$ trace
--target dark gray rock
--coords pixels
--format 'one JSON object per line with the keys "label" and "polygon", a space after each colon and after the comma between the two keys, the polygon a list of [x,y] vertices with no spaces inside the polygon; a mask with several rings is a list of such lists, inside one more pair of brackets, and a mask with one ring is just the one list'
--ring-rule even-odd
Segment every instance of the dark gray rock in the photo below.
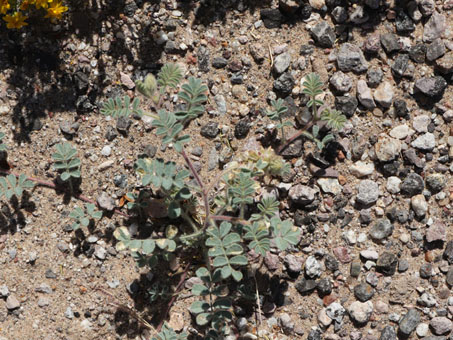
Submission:
{"label": "dark gray rock", "polygon": [[400,186],[401,190],[402,193],[411,197],[415,195],[420,194],[423,192],[424,186],[424,182],[423,178],[419,175],[415,173],[410,173],[403,181]]}
{"label": "dark gray rock", "polygon": [[132,121],[126,117],[122,116],[117,119],[116,128],[118,131],[124,134],[125,134],[129,131],[128,130],[132,123]]}
{"label": "dark gray rock", "polygon": [[284,19],[284,18],[283,14],[277,9],[268,8],[264,9],[261,9],[260,14],[261,20],[262,20],[265,27],[269,29],[276,28],[280,27],[280,26]]}
{"label": "dark gray rock", "polygon": [[369,233],[372,239],[376,241],[381,241],[385,239],[390,236],[393,232],[394,227],[388,219],[384,218],[377,221],[376,222],[371,228]]}
{"label": "dark gray rock", "polygon": [[219,56],[221,57],[215,57],[212,61],[212,65],[214,68],[221,69],[226,67],[228,63],[228,60],[223,57]]}
{"label": "dark gray rock", "polygon": [[389,54],[400,50],[401,48],[399,41],[398,43],[398,38],[395,34],[391,33],[387,33],[380,36],[381,43],[385,51],[385,52]]}
{"label": "dark gray rock", "polygon": [[387,252],[385,252],[381,255],[380,255],[376,264],[376,270],[387,276],[391,276],[395,274],[396,269],[398,261],[397,257],[393,253]]}
{"label": "dark gray rock", "polygon": [[382,81],[383,77],[383,72],[381,68],[373,67],[367,71],[367,83],[369,87],[373,87],[374,88],[378,86]]}
{"label": "dark gray rock", "polygon": [[371,286],[366,283],[362,282],[354,287],[353,292],[354,290],[354,295],[356,299],[362,302],[365,302],[371,299],[374,295],[375,291]]}
{"label": "dark gray rock", "polygon": [[381,332],[381,334],[379,340],[395,340],[397,339],[397,335],[395,329],[391,326],[390,325],[385,327],[384,328]]}
{"label": "dark gray rock", "polygon": [[445,54],[446,50],[445,44],[444,43],[442,39],[436,39],[431,43],[427,45],[426,53],[426,57],[428,61],[433,61],[441,57]]}
{"label": "dark gray rock", "polygon": [[337,56],[337,60],[338,66],[341,71],[347,72],[352,71],[358,73],[365,72],[368,68],[368,64],[362,52],[358,46],[348,43],[343,43],[340,48]]}
{"label": "dark gray rock", "polygon": [[429,190],[433,193],[437,193],[439,192],[445,187],[446,183],[446,179],[444,175],[437,173],[433,174],[431,174],[427,176],[426,177],[426,185]]}
{"label": "dark gray rock", "polygon": [[208,123],[204,125],[201,129],[200,134],[204,137],[212,139],[216,137],[217,136],[219,132],[218,123],[216,122],[208,122]]}
{"label": "dark gray rock", "polygon": [[289,72],[284,72],[280,77],[275,80],[273,86],[275,91],[280,93],[284,95],[286,95],[290,94],[295,85],[295,81],[293,77]]}
{"label": "dark gray rock", "polygon": [[210,51],[209,49],[204,46],[200,46],[200,47],[197,52],[198,68],[200,72],[206,73],[209,71]]}
{"label": "dark gray rock", "polygon": [[326,21],[321,21],[316,25],[312,28],[311,33],[312,36],[315,41],[319,46],[328,48],[333,46],[334,43],[336,38],[335,33],[333,27],[329,25]]}
{"label": "dark gray rock", "polygon": [[425,62],[425,58],[426,50],[427,49],[425,44],[421,43],[420,43],[411,47],[411,48],[409,51],[409,56],[411,60],[417,63],[423,63]]}
{"label": "dark gray rock", "polygon": [[420,272],[420,277],[424,279],[429,279],[433,274],[433,265],[430,263],[425,263],[420,266],[419,274]]}
{"label": "dark gray rock", "polygon": [[453,266],[451,266],[448,271],[446,275],[446,280],[447,284],[451,287],[453,286]]}
{"label": "dark gray rock", "polygon": [[398,271],[402,273],[402,272],[406,272],[409,268],[409,262],[405,259],[401,259],[398,263]]}
{"label": "dark gray rock", "polygon": [[445,249],[443,253],[443,257],[446,261],[447,260],[450,265],[453,264],[453,241],[449,241],[447,244]]}
{"label": "dark gray rock", "polygon": [[396,99],[393,104],[394,106],[394,110],[397,117],[405,117],[408,115],[409,109],[408,111],[407,105],[405,101],[401,99]]}
{"label": "dark gray rock", "polygon": [[331,15],[335,22],[335,23],[340,24],[346,22],[346,21],[348,18],[348,14],[346,8],[345,8],[341,6],[337,6],[332,10]]}
{"label": "dark gray rock", "polygon": [[348,96],[338,96],[336,97],[335,98],[335,106],[337,110],[341,112],[346,116],[349,118],[353,116],[357,109],[358,105],[358,101],[356,97]]}
{"label": "dark gray rock", "polygon": [[317,285],[316,281],[314,280],[312,280],[303,278],[298,282],[296,283],[295,287],[298,292],[303,295],[305,295],[309,294],[314,291]]}
{"label": "dark gray rock", "polygon": [[404,74],[405,73],[408,66],[409,60],[409,56],[406,54],[402,54],[398,55],[391,67],[392,72],[394,76],[401,78]]}
{"label": "dark gray rock", "polygon": [[[323,278],[317,283],[317,287],[316,288],[320,296],[324,296],[329,295],[332,291],[332,286],[331,282],[329,278]],[[453,278],[453,269],[452,271],[452,280]]]}
{"label": "dark gray rock", "polygon": [[420,322],[420,320],[421,316],[419,311],[415,309],[410,309],[401,320],[399,323],[399,333],[404,336],[408,337],[415,329]]}
{"label": "dark gray rock", "polygon": [[398,12],[395,22],[396,30],[399,33],[406,33],[413,32],[415,29],[415,25],[411,18],[403,11],[402,10]]}
{"label": "dark gray rock", "polygon": [[250,130],[250,123],[248,119],[246,118],[244,118],[237,123],[235,127],[234,134],[237,139],[241,139],[245,138]]}

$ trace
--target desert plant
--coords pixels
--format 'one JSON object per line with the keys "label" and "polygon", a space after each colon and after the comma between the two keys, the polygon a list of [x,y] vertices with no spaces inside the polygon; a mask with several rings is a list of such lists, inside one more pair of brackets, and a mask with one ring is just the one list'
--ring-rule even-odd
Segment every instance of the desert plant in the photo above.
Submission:
{"label": "desert plant", "polygon": [[[301,130],[297,132],[282,144],[279,149],[279,153],[286,148],[291,143],[299,137],[304,136],[315,143],[319,150],[321,150],[330,142],[335,139],[332,131],[339,130],[342,128],[347,120],[345,116],[336,110],[329,108],[319,97],[323,92],[324,85],[316,73],[310,73],[304,79],[302,93],[308,97],[307,107],[311,110],[311,120]],[[331,131],[323,137],[320,136],[320,126],[316,123],[323,122]]]}
{"label": "desert plant", "polygon": [[85,203],[85,209],[79,208],[81,207],[76,207],[68,216],[76,221],[71,226],[73,230],[78,230],[81,226],[85,227],[89,226],[89,224],[95,220],[101,219],[103,214],[102,211],[96,210],[96,205],[91,203]]}
{"label": "desert plant", "polygon": [[[277,217],[278,203],[275,199],[268,198],[255,202],[261,191],[261,180],[269,182],[272,177],[284,175],[290,168],[272,149],[262,149],[246,152],[224,169],[223,173],[209,187],[202,181],[185,151],[185,146],[190,140],[189,136],[183,134],[184,126],[203,113],[207,88],[199,79],[191,78],[181,86],[177,95],[181,103],[175,111],[161,109],[161,104],[169,90],[177,90],[181,72],[175,65],[166,67],[159,74],[157,79],[148,75],[143,82],[138,82],[137,90],[153,102],[157,115],[152,124],[155,128],[155,134],[160,137],[164,145],[172,145],[175,151],[180,154],[187,168],[178,167],[176,163],[157,159],[139,159],[134,167],[140,179],[143,191],[155,193],[166,206],[166,217],[179,223],[155,223],[154,236],[138,240],[126,226],[115,229],[114,235],[118,242],[116,246],[118,250],[129,250],[139,266],[154,266],[163,260],[169,260],[182,251],[198,253],[205,259],[205,265],[195,272],[204,284],[194,286],[191,292],[201,298],[190,307],[198,325],[206,327],[206,338],[213,339],[228,333],[229,323],[233,317],[231,310],[233,301],[232,297],[225,294],[225,288],[231,282],[241,282],[248,263],[246,252],[250,248],[263,257],[270,249],[271,239],[282,252],[297,243],[300,232],[289,220],[282,221]],[[140,193],[130,193],[127,199],[131,208],[146,210],[146,202],[139,201]],[[104,114],[116,115],[116,109],[103,111]],[[248,212],[255,207],[259,212],[252,215]],[[195,181],[190,182],[190,174]],[[149,197],[149,201],[157,198]]]}
{"label": "desert plant", "polygon": [[14,196],[18,198],[22,196],[24,189],[30,188],[34,188],[34,183],[30,180],[24,174],[20,174],[17,178],[14,174],[10,174],[5,177],[0,177],[0,198],[4,197],[8,200]]}
{"label": "desert plant", "polygon": [[56,145],[56,152],[51,155],[54,160],[54,169],[60,172],[60,177],[62,181],[68,181],[68,179],[71,184],[71,178],[80,178],[80,167],[81,163],[80,159],[76,157],[78,151],[68,143],[61,143]]}
{"label": "desert plant", "polygon": [[284,101],[280,98],[276,100],[271,100],[271,102],[272,110],[267,111],[266,113],[267,115],[271,120],[278,121],[278,123],[276,127],[281,130],[282,138],[282,142],[285,143],[286,139],[284,131],[284,127],[287,126],[294,126],[292,125],[294,124],[289,121],[283,121],[283,115],[288,111],[288,107],[284,104]]}
{"label": "desert plant", "polygon": [[4,138],[5,134],[0,132],[0,151],[6,151],[7,149],[6,145],[3,143],[2,139]]}

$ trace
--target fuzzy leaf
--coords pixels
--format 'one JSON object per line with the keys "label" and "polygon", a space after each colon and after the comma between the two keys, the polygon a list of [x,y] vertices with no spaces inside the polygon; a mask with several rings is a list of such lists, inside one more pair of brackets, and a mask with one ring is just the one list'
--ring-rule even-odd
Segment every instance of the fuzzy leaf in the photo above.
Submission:
{"label": "fuzzy leaf", "polygon": [[300,230],[292,225],[292,224],[289,220],[281,221],[279,217],[275,217],[270,220],[272,230],[275,237],[275,242],[278,248],[282,251],[286,250],[290,245],[296,245],[298,242],[300,234]]}

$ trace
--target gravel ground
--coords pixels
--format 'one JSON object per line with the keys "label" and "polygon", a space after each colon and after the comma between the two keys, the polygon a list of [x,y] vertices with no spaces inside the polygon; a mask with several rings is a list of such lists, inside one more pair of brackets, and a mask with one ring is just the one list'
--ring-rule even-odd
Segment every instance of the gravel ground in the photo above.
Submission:
{"label": "gravel ground", "polygon": [[[251,143],[276,144],[274,126],[264,113],[272,98],[283,98],[289,107],[288,118],[301,126],[306,116],[306,99],[301,93],[301,82],[308,73],[317,72],[325,83],[324,101],[346,114],[348,122],[324,153],[318,155],[310,141],[298,140],[282,153],[292,166],[291,175],[275,182],[273,193],[281,202],[280,216],[291,219],[302,231],[300,243],[289,253],[269,252],[258,278],[263,299],[260,338],[282,339],[422,339],[430,340],[453,339],[453,238],[451,208],[453,197],[453,1],[426,0],[408,1],[284,0],[259,3],[232,0],[195,2],[137,1],[86,4],[74,2],[64,24],[56,27],[31,25],[21,32],[0,32],[0,124],[8,149],[8,164],[12,171],[51,181],[57,177],[51,157],[55,144],[67,140],[77,147],[82,163],[81,193],[94,200],[102,196],[119,204],[119,199],[139,184],[132,168],[138,155],[178,160],[174,151],[162,149],[148,119],[115,120],[104,117],[98,112],[104,99],[126,93],[133,95],[134,81],[170,62],[180,63],[186,76],[200,77],[209,87],[207,111],[186,129],[193,139],[187,149],[206,182],[216,177],[221,167]],[[40,185],[24,196],[18,205],[2,202],[0,221],[0,339],[66,339],[148,339],[147,331],[122,306],[128,306],[144,319],[157,326],[166,303],[150,303],[145,291],[162,279],[176,286],[183,266],[176,263],[169,268],[170,276],[137,268],[129,254],[116,252],[112,232],[119,226],[137,227],[137,222],[112,213],[93,229],[74,234],[70,229],[69,212],[82,202]],[[188,308],[193,299],[190,295],[191,271],[183,290],[170,311],[169,323],[174,329],[198,335]],[[257,339],[256,317],[239,304],[235,306],[235,334],[244,339]]]}

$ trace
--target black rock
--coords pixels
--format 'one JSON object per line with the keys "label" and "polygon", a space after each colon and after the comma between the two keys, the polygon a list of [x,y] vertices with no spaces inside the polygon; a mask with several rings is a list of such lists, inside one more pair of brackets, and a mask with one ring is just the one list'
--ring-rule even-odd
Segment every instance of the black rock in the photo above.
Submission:
{"label": "black rock", "polygon": [[409,54],[410,59],[417,63],[423,63],[425,62],[425,58],[426,50],[427,49],[425,45],[421,43],[420,43],[411,47]]}
{"label": "black rock", "polygon": [[300,9],[299,13],[302,20],[306,20],[307,19],[311,16],[313,8],[308,4],[303,4]]}
{"label": "black rock", "polygon": [[423,178],[419,175],[415,173],[410,173],[403,181],[401,184],[401,192],[405,195],[407,195],[411,197],[418,194],[422,193],[424,188],[424,182]]}
{"label": "black rock", "polygon": [[401,78],[404,74],[407,68],[409,60],[409,56],[406,54],[401,54],[399,55],[398,55],[391,67],[392,72],[394,76]]}
{"label": "black rock", "polygon": [[388,252],[384,252],[382,255],[380,255],[377,261],[376,266],[377,271],[378,271],[387,276],[391,276],[395,274],[398,261],[397,256],[392,253]]}
{"label": "black rock", "polygon": [[337,110],[341,112],[346,116],[349,118],[353,116],[357,108],[358,104],[356,97],[348,96],[337,96],[339,97],[335,97],[335,106]]}
{"label": "black rock", "polygon": [[401,47],[398,41],[398,37],[394,34],[392,33],[388,33],[380,36],[381,43],[385,51],[389,54],[400,50],[402,48]]}
{"label": "black rock", "polygon": [[281,23],[283,22],[284,18],[283,14],[281,13],[279,9],[274,9],[269,8],[265,9],[261,9],[260,13],[261,19],[262,20],[265,27],[269,29],[276,28],[280,27]]}
{"label": "black rock", "polygon": [[449,264],[453,264],[453,241],[449,241],[446,245],[446,247],[443,254],[443,258],[448,261]]}
{"label": "black rock", "polygon": [[225,68],[227,66],[228,62],[228,60],[222,57],[215,57],[212,61],[212,65],[213,67],[218,69]]}
{"label": "black rock", "polygon": [[232,84],[243,84],[244,81],[243,76],[243,75],[239,73],[235,73],[231,76],[230,80]]}
{"label": "black rock", "polygon": [[406,314],[401,320],[399,323],[399,333],[404,336],[407,337],[412,333],[420,322],[420,320],[421,316],[419,311],[415,309],[410,309]]}
{"label": "black rock", "polygon": [[326,21],[321,21],[316,25],[312,28],[311,33],[315,41],[319,46],[324,47],[332,47],[334,43],[336,38],[334,30]]}
{"label": "black rock", "polygon": [[303,142],[300,138],[298,139],[288,145],[280,154],[282,156],[289,159],[292,158],[300,157],[302,155],[303,151]]}
{"label": "black rock", "polygon": [[280,93],[286,95],[290,94],[295,85],[295,81],[293,77],[289,72],[285,72],[278,78],[274,81],[274,85],[273,86],[275,91]]}
{"label": "black rock", "polygon": [[316,281],[314,280],[312,280],[303,278],[298,282],[296,283],[295,287],[298,292],[303,295],[305,295],[309,294],[314,291],[317,285]]}
{"label": "black rock", "polygon": [[327,278],[322,278],[318,283],[316,288],[320,296],[324,296],[329,295],[332,291],[332,285],[329,279]]}
{"label": "black rock", "polygon": [[348,14],[347,9],[341,6],[338,6],[334,8],[331,13],[332,17],[335,21],[335,23],[340,24],[346,22],[348,18]]}
{"label": "black rock", "polygon": [[88,113],[92,111],[95,107],[94,106],[87,95],[81,95],[83,96],[79,96],[76,100],[75,106],[78,113]]}
{"label": "black rock", "polygon": [[364,282],[355,286],[353,290],[354,291],[354,295],[356,299],[362,302],[365,302],[371,299],[374,295],[375,291],[371,286]]}
{"label": "black rock", "polygon": [[405,101],[401,99],[396,99],[393,104],[394,106],[395,113],[397,116],[398,117],[406,117],[409,111],[408,110],[407,105]]}
{"label": "black rock", "polygon": [[415,25],[411,18],[403,11],[399,11],[396,18],[395,23],[396,27],[396,31],[400,33],[404,33],[413,32],[415,29]]}
{"label": "black rock", "polygon": [[217,136],[219,132],[218,123],[216,122],[208,122],[202,127],[200,133],[203,137],[212,139],[216,137]]}
{"label": "black rock", "polygon": [[250,129],[250,124],[247,118],[241,120],[236,124],[234,134],[237,139],[242,139],[246,137]]}
{"label": "black rock", "polygon": [[397,335],[395,329],[391,326],[389,325],[385,327],[384,328],[381,332],[381,334],[379,340],[395,340],[397,339]]}

